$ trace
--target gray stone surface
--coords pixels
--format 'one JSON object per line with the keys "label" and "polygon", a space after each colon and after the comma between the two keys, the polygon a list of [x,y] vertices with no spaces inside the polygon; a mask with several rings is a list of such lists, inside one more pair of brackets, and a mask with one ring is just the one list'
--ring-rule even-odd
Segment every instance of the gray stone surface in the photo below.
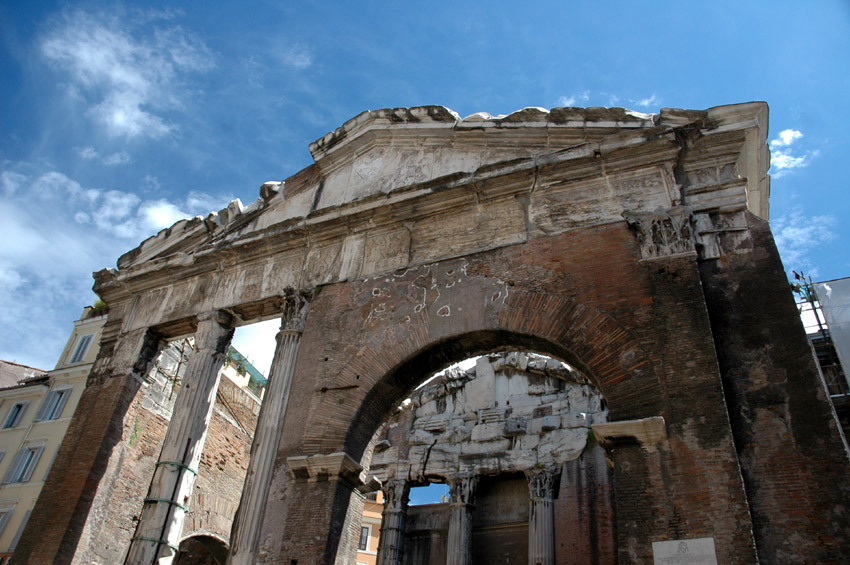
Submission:
{"label": "gray stone surface", "polygon": [[403,437],[407,445],[393,445],[389,435],[376,446],[369,472],[383,480],[402,479],[417,483],[426,483],[438,476],[446,480],[458,473],[479,475],[526,471],[533,468],[559,469],[563,462],[577,458],[585,448],[591,423],[595,420],[605,421],[606,413],[602,408],[601,395],[580,373],[557,361],[525,352],[510,352],[479,357],[473,368],[466,371],[451,368],[430,384],[419,389],[391,420],[387,429],[408,425],[402,435],[394,431],[392,437]]}

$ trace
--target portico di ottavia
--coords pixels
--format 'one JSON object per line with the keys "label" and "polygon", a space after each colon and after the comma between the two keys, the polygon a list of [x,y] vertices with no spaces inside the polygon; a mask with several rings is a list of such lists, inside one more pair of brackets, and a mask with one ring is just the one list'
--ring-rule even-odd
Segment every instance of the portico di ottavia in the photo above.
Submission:
{"label": "portico di ottavia", "polygon": [[[527,108],[502,117],[479,113],[463,118],[441,106],[365,111],[309,146],[315,163],[280,182],[263,183],[257,202],[178,222],[121,257],[116,268],[95,272],[95,292],[110,306],[98,359],[11,563],[170,564],[182,542],[221,367],[235,327],[280,318],[276,349],[231,532],[217,532],[195,519],[193,528],[221,541],[228,564],[355,564],[364,499],[379,489],[385,499],[377,563],[664,563],[850,563],[850,460],[795,307],[769,225],[768,106],[755,102],[697,110],[663,109],[656,115],[615,108]],[[147,374],[167,343],[187,337],[195,340],[170,420],[158,428]],[[442,534],[416,538],[426,520],[406,503],[410,488],[430,483],[450,485]],[[519,521],[482,543],[476,526],[512,515]],[[472,371],[452,370],[422,389],[418,385],[455,362],[481,355]]]}

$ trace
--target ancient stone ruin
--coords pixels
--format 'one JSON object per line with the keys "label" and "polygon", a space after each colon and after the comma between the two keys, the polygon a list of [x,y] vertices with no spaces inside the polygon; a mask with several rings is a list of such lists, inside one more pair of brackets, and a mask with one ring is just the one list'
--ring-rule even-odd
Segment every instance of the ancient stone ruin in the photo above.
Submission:
{"label": "ancient stone ruin", "polygon": [[[583,533],[571,528],[559,528],[561,559],[557,560],[555,518],[576,523],[582,518],[571,505],[590,476],[581,482],[565,479],[558,493],[563,468],[592,450],[595,444],[592,428],[604,433],[607,414],[601,394],[580,373],[553,359],[520,351],[479,357],[475,366],[466,371],[452,369],[416,392],[386,424],[375,447],[369,470],[381,483],[387,494],[378,562],[401,562],[413,565],[447,562],[449,553],[464,553],[481,563],[564,563],[581,555],[580,561],[590,556],[594,549],[586,546],[578,556],[573,547],[581,545]],[[451,485],[449,504],[413,510],[416,527],[408,525],[406,499],[410,486],[441,482]],[[594,522],[589,525],[600,539],[599,532],[614,533],[609,496],[581,508],[587,514],[597,510]],[[595,550],[603,562],[615,562],[612,538]],[[579,473],[596,462],[590,452],[581,465],[570,465]],[[610,473],[595,487],[610,495]],[[511,487],[519,479],[519,492]],[[422,523],[431,524],[424,533]]]}
{"label": "ancient stone ruin", "polygon": [[[797,314],[768,224],[770,187],[766,103],[748,103],[701,110],[664,109],[658,114],[641,114],[618,108],[527,108],[505,116],[474,114],[465,118],[439,106],[366,111],[309,146],[316,163],[282,181],[262,184],[258,201],[176,223],[120,258],[118,266],[95,273],[95,291],[110,306],[99,355],[43,490],[58,494],[38,500],[12,563],[170,563],[182,540],[224,354],[235,327],[277,317],[282,324],[228,550],[228,563],[354,564],[364,494],[380,487],[386,495],[381,562],[406,560],[397,543],[402,534],[440,530],[415,513],[405,516],[400,481],[430,480],[432,471],[453,486],[444,562],[468,564],[490,523],[476,523],[476,516],[497,515],[498,500],[530,500],[525,527],[515,514],[505,528],[525,528],[532,563],[681,563],[684,554],[707,563],[850,562],[850,462]],[[378,439],[381,426],[429,376],[464,358],[501,351],[532,351],[566,362],[603,397],[607,413],[571,410],[566,380],[529,377],[523,399],[551,397],[552,414],[501,407],[501,380],[461,377],[463,406],[422,403],[419,409],[431,410],[404,458]],[[168,341],[190,336],[196,343],[166,431],[139,437],[133,423],[150,417],[148,368]],[[498,464],[488,456],[461,457],[482,445],[503,446],[505,473],[487,474]],[[556,484],[565,517],[549,521],[549,496]],[[587,424],[587,416],[597,447],[582,450]],[[139,445],[156,446],[157,460],[138,456]],[[611,485],[591,497],[586,485]],[[535,465],[527,450],[537,437]]]}

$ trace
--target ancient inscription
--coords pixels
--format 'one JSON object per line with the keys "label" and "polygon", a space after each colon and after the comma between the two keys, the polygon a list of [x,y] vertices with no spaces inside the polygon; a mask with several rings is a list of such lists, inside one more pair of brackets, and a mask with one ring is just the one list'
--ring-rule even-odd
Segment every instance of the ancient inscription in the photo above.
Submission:
{"label": "ancient inscription", "polygon": [[663,541],[659,542],[653,542],[652,546],[655,565],[717,565],[713,538],[698,538],[696,539]]}

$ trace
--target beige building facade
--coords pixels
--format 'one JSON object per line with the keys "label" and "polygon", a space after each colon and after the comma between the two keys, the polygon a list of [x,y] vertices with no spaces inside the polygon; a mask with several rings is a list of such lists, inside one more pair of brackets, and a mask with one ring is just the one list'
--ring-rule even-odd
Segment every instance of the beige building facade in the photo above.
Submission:
{"label": "beige building facade", "polygon": [[98,352],[101,332],[107,316],[87,306],[79,320],[74,323],[74,329],[54,369],[46,374],[40,374],[24,379],[14,386],[0,389],[0,490],[0,563],[5,564],[13,552],[34,505],[41,492],[47,474],[64,436],[86,383],[86,379]]}

